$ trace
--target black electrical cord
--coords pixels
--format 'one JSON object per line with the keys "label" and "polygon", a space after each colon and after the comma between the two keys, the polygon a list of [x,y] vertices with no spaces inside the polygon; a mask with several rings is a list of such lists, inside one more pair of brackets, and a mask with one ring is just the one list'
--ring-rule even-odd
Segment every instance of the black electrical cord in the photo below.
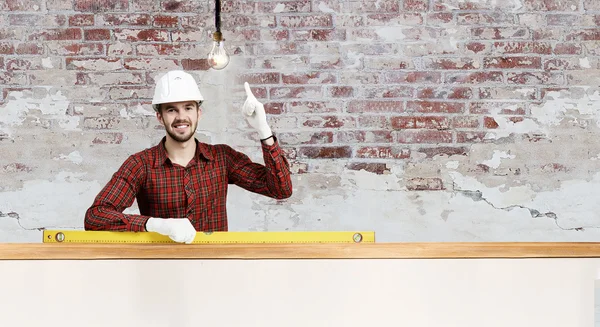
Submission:
{"label": "black electrical cord", "polygon": [[221,26],[220,14],[221,8],[221,1],[219,0],[215,0],[215,22],[216,32],[220,32]]}

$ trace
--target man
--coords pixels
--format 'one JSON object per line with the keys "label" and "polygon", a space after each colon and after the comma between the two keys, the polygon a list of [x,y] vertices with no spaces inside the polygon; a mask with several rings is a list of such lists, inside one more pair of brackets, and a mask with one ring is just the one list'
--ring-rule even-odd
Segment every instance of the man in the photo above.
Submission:
{"label": "man", "polygon": [[[202,113],[201,106],[204,99],[194,78],[186,72],[177,70],[168,72],[158,79],[152,102],[158,120],[165,128],[166,134],[158,145],[129,156],[99,193],[86,213],[84,226],[86,230],[137,231],[156,232],[168,236],[176,242],[190,244],[198,231],[228,231],[226,200],[228,184],[234,184],[249,191],[277,199],[284,199],[292,196],[292,186],[289,165],[267,122],[264,107],[254,96],[248,84],[244,84],[247,96],[242,111],[248,122],[257,132],[260,139],[265,165],[254,163],[245,155],[224,144],[210,145],[197,141],[194,135]],[[137,198],[140,214],[123,214],[124,210],[132,205]]]}

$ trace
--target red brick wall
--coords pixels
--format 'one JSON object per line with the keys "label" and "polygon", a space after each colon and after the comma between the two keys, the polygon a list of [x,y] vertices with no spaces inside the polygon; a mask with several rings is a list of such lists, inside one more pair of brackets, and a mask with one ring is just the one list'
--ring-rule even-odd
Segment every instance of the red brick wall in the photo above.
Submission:
{"label": "red brick wall", "polygon": [[[583,80],[587,69],[598,70],[600,6],[596,0],[510,0],[464,1],[455,0],[273,1],[249,1],[224,1],[222,8],[223,32],[234,61],[245,69],[236,73],[241,81],[248,81],[267,108],[270,120],[276,127],[282,141],[297,172],[311,172],[312,164],[320,159],[343,159],[348,168],[384,173],[386,163],[444,154],[467,154],[469,145],[485,141],[484,135],[498,127],[490,112],[497,110],[517,123],[529,115],[529,106],[543,101],[545,91],[590,84]],[[151,74],[176,67],[194,71],[207,71],[205,56],[209,48],[214,25],[212,1],[181,0],[5,0],[0,3],[0,106],[5,105],[7,94],[13,90],[32,90],[43,85],[62,86],[82,90],[78,97],[72,97],[68,115],[81,115],[83,130],[109,129],[108,133],[95,136],[93,144],[121,143],[123,129],[135,129],[136,124],[120,122],[118,109],[97,115],[90,107],[148,104],[153,87]],[[69,72],[75,77],[55,81],[42,71],[58,69]],[[441,189],[437,180],[415,181],[413,189]],[[99,100],[90,105],[85,89],[90,87]],[[86,105],[86,112],[77,112],[77,103]],[[589,66],[581,66],[583,57]]]}

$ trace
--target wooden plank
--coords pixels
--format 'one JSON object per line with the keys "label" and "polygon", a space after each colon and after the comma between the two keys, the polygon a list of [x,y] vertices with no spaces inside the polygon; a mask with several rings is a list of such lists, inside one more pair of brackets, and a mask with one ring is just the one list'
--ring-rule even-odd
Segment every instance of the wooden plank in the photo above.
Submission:
{"label": "wooden plank", "polygon": [[584,242],[561,242],[557,243],[543,242],[522,243],[524,242],[508,243],[489,242],[479,243],[459,243],[433,242],[431,243],[375,243],[353,244],[226,244],[222,245],[148,244],[66,244],[8,243],[0,244],[0,260],[45,260],[68,259],[88,260],[103,259],[372,259],[435,258],[592,258],[600,257],[600,243]]}

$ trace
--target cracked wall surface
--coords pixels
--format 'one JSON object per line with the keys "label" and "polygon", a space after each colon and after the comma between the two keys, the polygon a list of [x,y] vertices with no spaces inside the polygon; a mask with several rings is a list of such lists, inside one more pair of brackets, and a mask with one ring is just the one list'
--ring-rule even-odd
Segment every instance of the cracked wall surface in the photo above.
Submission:
{"label": "cracked wall surface", "polygon": [[[265,104],[272,129],[277,133],[293,171],[294,194],[289,200],[275,201],[231,186],[228,204],[230,230],[272,231],[287,230],[373,230],[379,242],[444,241],[598,241],[600,234],[597,194],[600,189],[600,32],[600,5],[590,0],[377,0],[236,1],[223,3],[223,32],[233,61],[223,72],[209,69],[205,59],[212,42],[214,4],[209,1],[107,1],[102,9],[86,1],[25,0],[0,2],[0,242],[40,242],[43,229],[83,229],[83,215],[100,189],[128,155],[156,144],[164,134],[150,106],[155,77],[169,69],[185,69],[195,76],[206,99],[196,138],[207,143],[227,143],[262,163],[258,139],[241,116],[240,107],[245,98],[243,82],[249,81],[258,99]],[[137,213],[135,205],[126,212]]]}

